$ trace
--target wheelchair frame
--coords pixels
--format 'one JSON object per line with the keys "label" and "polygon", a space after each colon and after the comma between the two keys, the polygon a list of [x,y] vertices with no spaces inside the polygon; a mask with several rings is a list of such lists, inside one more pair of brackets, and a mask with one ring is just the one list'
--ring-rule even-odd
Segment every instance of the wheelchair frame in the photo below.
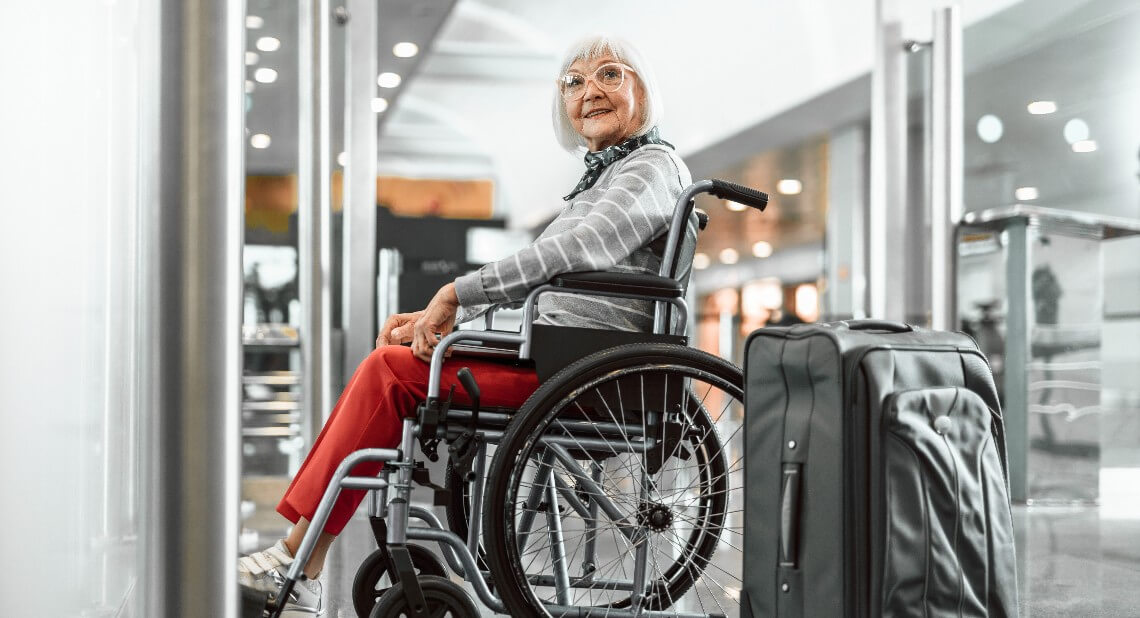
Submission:
{"label": "wheelchair frame", "polygon": [[[678,310],[678,335],[685,331],[688,314],[681,284],[675,280],[681,241],[697,194],[708,193],[764,210],[768,195],[730,182],[714,179],[695,182],[683,190],[675,206],[658,277],[647,282],[649,276],[607,272],[603,281],[579,281],[570,272],[532,290],[525,299],[520,332],[490,330],[492,307],[487,317],[487,330],[457,330],[442,338],[433,353],[429,371],[428,397],[415,418],[404,419],[400,445],[397,449],[368,448],[353,452],[340,463],[325,491],[278,594],[270,598],[267,609],[271,618],[278,618],[310,557],[342,488],[368,490],[368,514],[381,549],[387,551],[394,582],[398,577],[414,615],[425,616],[429,613],[406,545],[410,539],[438,543],[447,565],[472,586],[482,604],[496,613],[506,613],[503,601],[493,593],[476,560],[481,535],[483,498],[488,443],[498,443],[506,429],[473,427],[480,437],[474,459],[471,507],[466,540],[445,527],[431,510],[410,504],[414,471],[420,466],[413,454],[426,410],[446,411],[435,437],[442,427],[443,439],[451,440],[464,432],[447,426],[447,421],[469,422],[473,412],[450,409],[440,398],[441,371],[448,347],[463,341],[518,344],[518,360],[532,360],[532,333],[538,296],[551,291],[651,301],[655,302],[654,335],[669,335],[671,319],[667,305]],[[633,582],[594,581],[589,576],[570,581],[565,556],[554,557],[555,574],[540,577],[539,585],[553,585],[558,591],[559,605],[546,605],[553,614],[570,613],[576,616],[706,618],[715,614],[640,609],[641,599],[646,591],[646,543],[638,543],[636,524],[621,533],[637,545]],[[596,495],[587,508],[559,476],[544,491],[554,510],[562,499],[574,510],[596,516],[598,508],[611,517],[622,518],[616,504],[604,496],[594,477],[583,472],[576,478]],[[633,591],[631,609],[573,607],[561,604],[568,602],[566,590],[579,587]],[[574,444],[560,444],[556,436],[547,436],[550,457],[577,466],[565,446],[580,446],[598,438],[573,438]],[[351,476],[351,470],[361,462],[384,462],[378,476]],[[599,441],[600,448],[638,450],[629,441]],[[615,423],[610,429],[624,436],[640,434],[643,428]],[[506,424],[514,417],[482,411],[479,418]],[[561,543],[560,517],[548,515],[552,532]],[[654,448],[653,438],[646,436],[641,448],[647,451]],[[544,497],[542,492],[532,492],[528,500],[536,503]],[[412,517],[424,522],[426,526],[409,526]],[[534,518],[524,516],[523,528],[529,528]],[[698,212],[701,230],[708,216]],[[587,554],[594,553],[593,541],[587,543]],[[590,423],[596,433],[599,424]],[[390,488],[396,495],[389,499]]]}

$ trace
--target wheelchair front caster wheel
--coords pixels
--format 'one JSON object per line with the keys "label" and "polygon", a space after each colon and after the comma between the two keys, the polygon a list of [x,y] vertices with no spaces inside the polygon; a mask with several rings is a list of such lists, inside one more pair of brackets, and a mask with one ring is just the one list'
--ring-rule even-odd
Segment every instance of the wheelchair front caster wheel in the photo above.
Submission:
{"label": "wheelchair front caster wheel", "polygon": [[[429,575],[420,577],[418,581],[427,604],[426,615],[434,617],[463,618],[478,618],[479,612],[474,603],[459,585],[443,577]],[[388,618],[411,617],[415,615],[410,607],[404,593],[402,584],[396,584],[385,592],[372,610],[369,618]]]}
{"label": "wheelchair front caster wheel", "polygon": [[[389,571],[389,565],[386,554],[383,550],[377,549],[365,559],[359,568],[353,581],[352,592],[353,605],[357,616],[361,618],[368,618],[380,598],[392,585],[392,575]],[[448,573],[445,564],[427,548],[409,543],[407,547],[417,576],[428,575],[446,577]]]}

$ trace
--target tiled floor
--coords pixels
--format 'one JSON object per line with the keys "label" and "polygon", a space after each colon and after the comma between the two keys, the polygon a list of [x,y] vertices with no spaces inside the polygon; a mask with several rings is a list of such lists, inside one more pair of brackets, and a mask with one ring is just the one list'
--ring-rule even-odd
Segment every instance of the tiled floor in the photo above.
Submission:
{"label": "tiled floor", "polygon": [[[1018,544],[1021,610],[1024,618],[1140,617],[1140,519],[1102,519],[1097,507],[1016,507],[1014,513]],[[357,566],[375,547],[363,510],[348,527],[331,553],[324,577],[329,618],[354,618],[351,600],[351,582]],[[262,529],[263,545],[279,535],[283,529]]]}

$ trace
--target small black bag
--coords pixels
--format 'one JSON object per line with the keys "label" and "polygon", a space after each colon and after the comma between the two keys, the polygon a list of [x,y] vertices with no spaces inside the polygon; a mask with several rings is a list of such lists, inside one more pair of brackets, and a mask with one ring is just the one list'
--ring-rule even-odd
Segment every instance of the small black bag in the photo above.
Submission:
{"label": "small black bag", "polygon": [[892,322],[866,320],[757,330],[748,339],[745,351],[745,428],[747,449],[742,617],[1018,616],[1015,556],[1002,418],[990,367],[971,339],[962,334],[927,330]]}

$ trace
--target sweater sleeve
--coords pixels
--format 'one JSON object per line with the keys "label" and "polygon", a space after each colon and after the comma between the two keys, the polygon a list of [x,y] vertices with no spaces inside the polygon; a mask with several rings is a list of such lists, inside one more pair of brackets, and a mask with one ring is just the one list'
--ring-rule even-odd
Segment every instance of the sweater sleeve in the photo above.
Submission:
{"label": "sweater sleeve", "polygon": [[460,277],[455,282],[457,295],[463,307],[523,301],[529,291],[560,273],[607,270],[665,231],[672,217],[674,201],[681,190],[677,167],[668,153],[657,149],[646,148],[633,153],[621,161],[608,188],[593,204],[589,212],[572,227],[555,234],[542,236],[530,245],[504,259],[486,264],[477,271]]}

